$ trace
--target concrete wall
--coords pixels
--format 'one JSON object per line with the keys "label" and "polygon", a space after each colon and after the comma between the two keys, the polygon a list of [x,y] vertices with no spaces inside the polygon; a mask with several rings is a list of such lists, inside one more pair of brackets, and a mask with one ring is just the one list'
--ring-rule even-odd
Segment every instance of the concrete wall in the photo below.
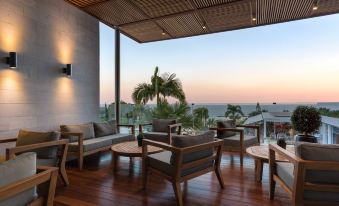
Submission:
{"label": "concrete wall", "polygon": [[[95,19],[62,0],[0,0],[0,138],[16,135],[18,129],[23,128],[42,130],[57,130],[60,124],[85,122],[98,120],[99,114],[99,22]],[[10,69],[5,63],[4,58],[11,51],[18,52],[18,68]],[[69,78],[62,75],[61,70],[67,62],[73,64],[73,76]]]}

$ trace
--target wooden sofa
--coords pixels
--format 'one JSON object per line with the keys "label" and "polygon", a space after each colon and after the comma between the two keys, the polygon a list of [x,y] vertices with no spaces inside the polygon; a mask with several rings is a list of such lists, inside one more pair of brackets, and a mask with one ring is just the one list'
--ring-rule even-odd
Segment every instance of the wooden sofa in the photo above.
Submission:
{"label": "wooden sofa", "polygon": [[[70,142],[69,144],[68,157],[74,157],[78,158],[78,166],[81,171],[83,167],[83,161],[84,157],[102,151],[109,150],[113,144],[129,141],[135,140],[135,125],[117,125],[115,120],[110,122],[100,123],[93,122],[81,124],[73,125],[61,125],[60,127],[62,138],[67,138]],[[117,132],[119,131],[118,127],[127,127],[131,129],[131,134],[124,134]]]}

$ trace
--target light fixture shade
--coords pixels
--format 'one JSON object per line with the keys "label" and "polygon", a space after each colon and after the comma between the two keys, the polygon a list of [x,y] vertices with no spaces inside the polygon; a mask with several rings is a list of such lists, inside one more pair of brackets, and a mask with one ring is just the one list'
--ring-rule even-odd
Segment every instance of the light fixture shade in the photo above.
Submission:
{"label": "light fixture shade", "polygon": [[63,68],[63,73],[68,76],[71,77],[72,75],[72,64],[66,64],[66,66],[67,67]]}
{"label": "light fixture shade", "polygon": [[8,64],[10,68],[16,68],[17,66],[17,53],[15,52],[9,52],[9,57],[7,57],[7,64]]}

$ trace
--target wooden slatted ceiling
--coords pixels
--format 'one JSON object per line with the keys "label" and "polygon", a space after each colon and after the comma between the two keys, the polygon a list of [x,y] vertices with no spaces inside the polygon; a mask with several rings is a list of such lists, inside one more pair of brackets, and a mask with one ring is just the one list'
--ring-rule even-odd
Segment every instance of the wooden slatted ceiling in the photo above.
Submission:
{"label": "wooden slatted ceiling", "polygon": [[[70,3],[97,18],[111,27],[120,29],[122,33],[141,43],[192,36],[211,33],[240,29],[289,21],[331,14],[339,12],[339,0],[64,0]],[[319,6],[316,10],[312,9],[315,5]]]}

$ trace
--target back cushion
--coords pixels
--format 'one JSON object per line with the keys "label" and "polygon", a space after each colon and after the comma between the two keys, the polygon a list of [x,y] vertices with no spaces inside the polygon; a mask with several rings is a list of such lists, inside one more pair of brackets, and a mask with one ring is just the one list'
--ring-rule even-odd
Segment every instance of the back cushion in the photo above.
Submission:
{"label": "back cushion", "polygon": [[[60,126],[61,132],[67,132],[82,133],[84,139],[90,139],[95,137],[95,135],[93,123],[83,123],[85,124],[71,125],[62,125]],[[77,141],[77,137],[71,137],[70,140],[70,142],[74,142]]]}
{"label": "back cushion", "polygon": [[[328,145],[312,143],[301,142],[297,142],[296,145],[296,155],[302,159],[306,160],[327,161],[338,161],[339,163],[339,145]],[[315,182],[324,183],[335,184],[339,184],[339,172],[337,171],[316,171],[308,170],[306,173],[306,181],[312,182],[317,183]]]}
{"label": "back cushion", "polygon": [[[18,134],[17,143],[16,141],[16,146],[22,146],[40,143],[46,142],[55,141],[60,139],[60,133],[58,132],[39,132],[23,130],[20,130]],[[33,150],[31,151],[37,153],[37,158],[42,159],[51,159],[56,158],[57,154],[58,146],[53,146],[55,147],[49,147]]]}
{"label": "back cushion", "polygon": [[[36,174],[36,154],[31,152],[16,156],[16,158],[2,163],[0,163],[0,187],[13,183]],[[26,205],[32,201],[37,198],[36,187],[32,187],[32,188],[13,196],[5,200],[0,201],[0,206],[19,206]]]}
{"label": "back cushion", "polygon": [[[206,132],[195,136],[181,135],[173,135],[172,138],[172,146],[180,148],[183,148],[201,144],[211,142],[215,141],[214,140],[215,133],[212,131],[208,131]],[[213,154],[213,148],[209,149],[185,154],[183,156],[183,163],[186,163],[201,159],[207,157],[214,155]],[[175,160],[175,154],[172,154],[171,160],[171,164],[173,164]]]}
{"label": "back cushion", "polygon": [[[176,120],[170,119],[153,119],[152,125],[153,127],[153,131],[156,132],[166,132],[167,134],[168,130],[168,126],[172,124],[176,124]],[[173,128],[171,132],[175,132],[176,130],[176,128]]]}
{"label": "back cushion", "polygon": [[114,121],[99,123],[94,123],[95,138],[96,137],[101,137],[110,135],[118,133],[117,132],[116,123],[115,119]]}
{"label": "back cushion", "polygon": [[[226,120],[222,121],[217,121],[217,128],[236,128],[236,125],[235,120]],[[236,135],[236,132],[230,131],[217,131],[217,137],[221,139],[229,137]]]}

